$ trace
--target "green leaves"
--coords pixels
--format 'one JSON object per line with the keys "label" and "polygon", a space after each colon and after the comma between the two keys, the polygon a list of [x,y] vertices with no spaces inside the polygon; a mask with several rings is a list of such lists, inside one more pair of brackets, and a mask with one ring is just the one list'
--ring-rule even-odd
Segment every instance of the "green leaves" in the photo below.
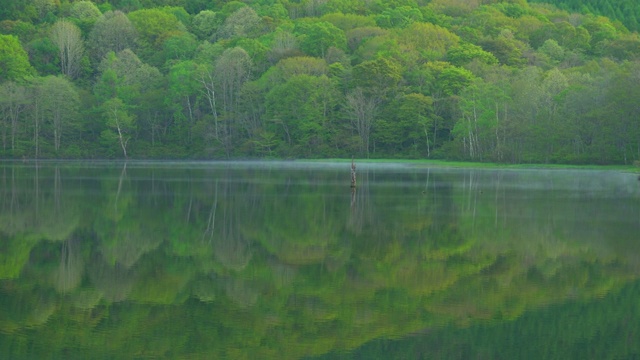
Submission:
{"label": "green leaves", "polygon": [[26,77],[35,73],[29,62],[27,54],[16,37],[11,35],[4,35],[0,34],[0,82],[8,80],[22,80]]}
{"label": "green leaves", "polygon": [[296,34],[299,34],[300,49],[306,53],[313,56],[324,57],[329,47],[335,47],[341,49],[346,49],[346,38],[344,33],[345,32],[328,22],[321,21],[317,22],[308,22],[302,21],[297,24],[294,30]]}
{"label": "green leaves", "polygon": [[463,43],[447,49],[446,57],[447,61],[456,66],[463,66],[475,60],[477,60],[483,63],[491,65],[499,63],[497,59],[492,53],[483,50],[482,47],[469,43]]}
{"label": "green leaves", "polygon": [[101,137],[107,141],[115,142],[120,145],[124,159],[128,158],[127,149],[128,143],[135,129],[135,124],[134,117],[127,111],[126,106],[122,100],[116,97],[115,97],[102,104],[102,110],[106,125],[110,129],[102,133]]}
{"label": "green leaves", "polygon": [[[599,16],[594,1],[583,2],[584,10],[592,14],[574,14],[549,6],[528,5],[525,1],[473,1],[462,4],[459,0],[327,1],[235,1],[216,3],[204,0],[122,0],[107,2],[74,1],[40,0],[34,3],[17,0],[0,9],[0,81],[21,81],[32,76],[67,75],[82,96],[82,144],[73,144],[76,150],[96,143],[94,156],[113,152],[97,141],[103,128],[92,121],[103,102],[118,96],[138,123],[135,146],[144,147],[136,153],[154,157],[184,157],[251,156],[278,151],[296,155],[295,141],[289,141],[282,123],[275,127],[266,108],[276,110],[278,99],[266,97],[297,76],[328,77],[329,98],[344,101],[321,101],[322,112],[307,107],[303,100],[282,95],[290,104],[301,104],[305,118],[299,130],[318,139],[318,156],[349,156],[363,140],[347,122],[350,104],[345,99],[359,93],[375,106],[380,133],[373,127],[373,137],[393,139],[378,147],[374,156],[391,157],[437,151],[443,156],[458,156],[450,133],[462,112],[460,95],[477,79],[514,88],[512,113],[523,119],[512,132],[524,138],[529,130],[536,132],[530,138],[550,138],[550,126],[529,127],[522,125],[543,118],[541,109],[552,112],[563,130],[580,123],[566,108],[577,96],[572,81],[585,75],[602,80],[623,62],[640,60],[640,36],[627,30],[620,22]],[[429,120],[419,119],[418,123],[428,123],[429,149],[419,148],[425,144],[391,135],[407,95],[419,94],[433,98]],[[568,88],[542,102],[543,88],[521,83],[531,69],[543,74],[557,67],[567,77]],[[43,120],[38,96],[30,97],[20,118],[34,127]],[[586,111],[594,122],[610,120],[615,101],[610,96],[598,111]],[[618,8],[612,0],[603,2],[618,16],[640,18],[637,5],[628,3]],[[16,144],[36,144],[31,128],[18,126],[15,135]],[[42,149],[47,153],[53,139],[45,136]],[[619,129],[638,126],[621,118]],[[279,110],[291,120],[297,115],[281,106]],[[288,84],[292,90],[311,91],[301,84]],[[534,147],[531,153],[560,151]],[[408,139],[420,138],[398,129]],[[570,146],[564,143],[561,152],[565,155]],[[545,77],[537,76],[538,86]],[[563,4],[574,0],[557,0]]]}
{"label": "green leaves", "polygon": [[326,137],[328,128],[329,114],[335,103],[335,90],[327,76],[314,76],[301,74],[291,76],[284,83],[274,86],[266,96],[266,114],[273,125],[272,130],[279,134],[282,141],[294,147],[296,151],[311,156],[316,149],[327,141]]}
{"label": "green leaves", "polygon": [[359,64],[354,67],[352,73],[354,86],[364,88],[367,92],[382,96],[395,88],[402,79],[402,70],[399,64],[392,60],[381,57],[375,60],[366,61]]}

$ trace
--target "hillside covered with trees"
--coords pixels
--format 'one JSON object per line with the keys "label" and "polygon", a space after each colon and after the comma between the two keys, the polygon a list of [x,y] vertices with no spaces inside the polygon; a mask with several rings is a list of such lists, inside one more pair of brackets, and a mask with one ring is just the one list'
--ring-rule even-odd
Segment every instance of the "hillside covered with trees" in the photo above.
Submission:
{"label": "hillside covered with trees", "polygon": [[523,0],[498,1],[424,0],[261,0],[257,1],[159,0],[68,1],[64,0],[0,0],[0,114],[1,158],[299,158],[324,157],[439,158],[522,163],[564,163],[627,164],[640,159],[640,37],[617,21],[587,13],[571,13],[546,4],[528,3]]}
{"label": "hillside covered with trees", "polygon": [[547,3],[553,4],[562,9],[570,11],[576,11],[584,13],[588,13],[605,16],[622,22],[629,30],[636,31],[640,29],[640,4],[632,0],[533,0],[530,2]]}

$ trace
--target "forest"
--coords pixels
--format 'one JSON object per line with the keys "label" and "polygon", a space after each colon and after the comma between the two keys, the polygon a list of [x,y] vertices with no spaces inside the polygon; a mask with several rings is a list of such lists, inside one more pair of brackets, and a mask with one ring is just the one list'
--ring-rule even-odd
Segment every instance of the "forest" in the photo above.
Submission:
{"label": "forest", "polygon": [[628,30],[636,31],[640,29],[640,24],[637,19],[640,19],[640,8],[636,2],[632,0],[533,0],[530,2],[546,3],[550,3],[562,9],[570,11],[576,11],[595,14],[605,16],[622,22]]}
{"label": "forest", "polygon": [[640,41],[635,20],[640,7],[623,1],[570,1],[552,1],[556,5],[520,0],[261,0],[231,1],[191,0],[114,0],[110,1],[24,0],[0,0],[0,159],[48,159],[52,158],[121,159],[364,158],[439,159],[510,163],[632,164],[640,159]]}

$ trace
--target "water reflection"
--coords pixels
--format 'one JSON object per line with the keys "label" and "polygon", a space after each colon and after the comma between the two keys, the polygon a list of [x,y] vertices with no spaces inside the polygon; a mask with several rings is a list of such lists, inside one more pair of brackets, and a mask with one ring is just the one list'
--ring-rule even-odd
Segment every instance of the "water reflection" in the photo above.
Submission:
{"label": "water reflection", "polygon": [[497,171],[358,165],[358,188],[351,192],[348,164],[171,164],[52,164],[11,164],[0,167],[0,334],[0,349],[16,358],[31,358],[50,353],[81,358],[97,353],[110,357],[295,358],[353,349],[375,339],[401,337],[431,329],[458,329],[494,321],[514,321],[533,309],[569,301],[594,301],[617,291],[640,276],[638,235],[640,228],[640,190],[634,175],[612,172],[576,171]]}

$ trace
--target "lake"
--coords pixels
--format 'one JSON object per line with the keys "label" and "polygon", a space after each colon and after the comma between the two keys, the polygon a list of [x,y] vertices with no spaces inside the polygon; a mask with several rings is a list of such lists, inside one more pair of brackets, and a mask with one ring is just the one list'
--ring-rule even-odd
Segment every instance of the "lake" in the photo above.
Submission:
{"label": "lake", "polygon": [[640,183],[636,175],[612,170],[555,170],[465,169],[389,163],[357,163],[357,189],[350,189],[350,162],[284,162],[6,162],[0,165],[0,354],[9,359],[606,359],[640,358],[640,210]]}

